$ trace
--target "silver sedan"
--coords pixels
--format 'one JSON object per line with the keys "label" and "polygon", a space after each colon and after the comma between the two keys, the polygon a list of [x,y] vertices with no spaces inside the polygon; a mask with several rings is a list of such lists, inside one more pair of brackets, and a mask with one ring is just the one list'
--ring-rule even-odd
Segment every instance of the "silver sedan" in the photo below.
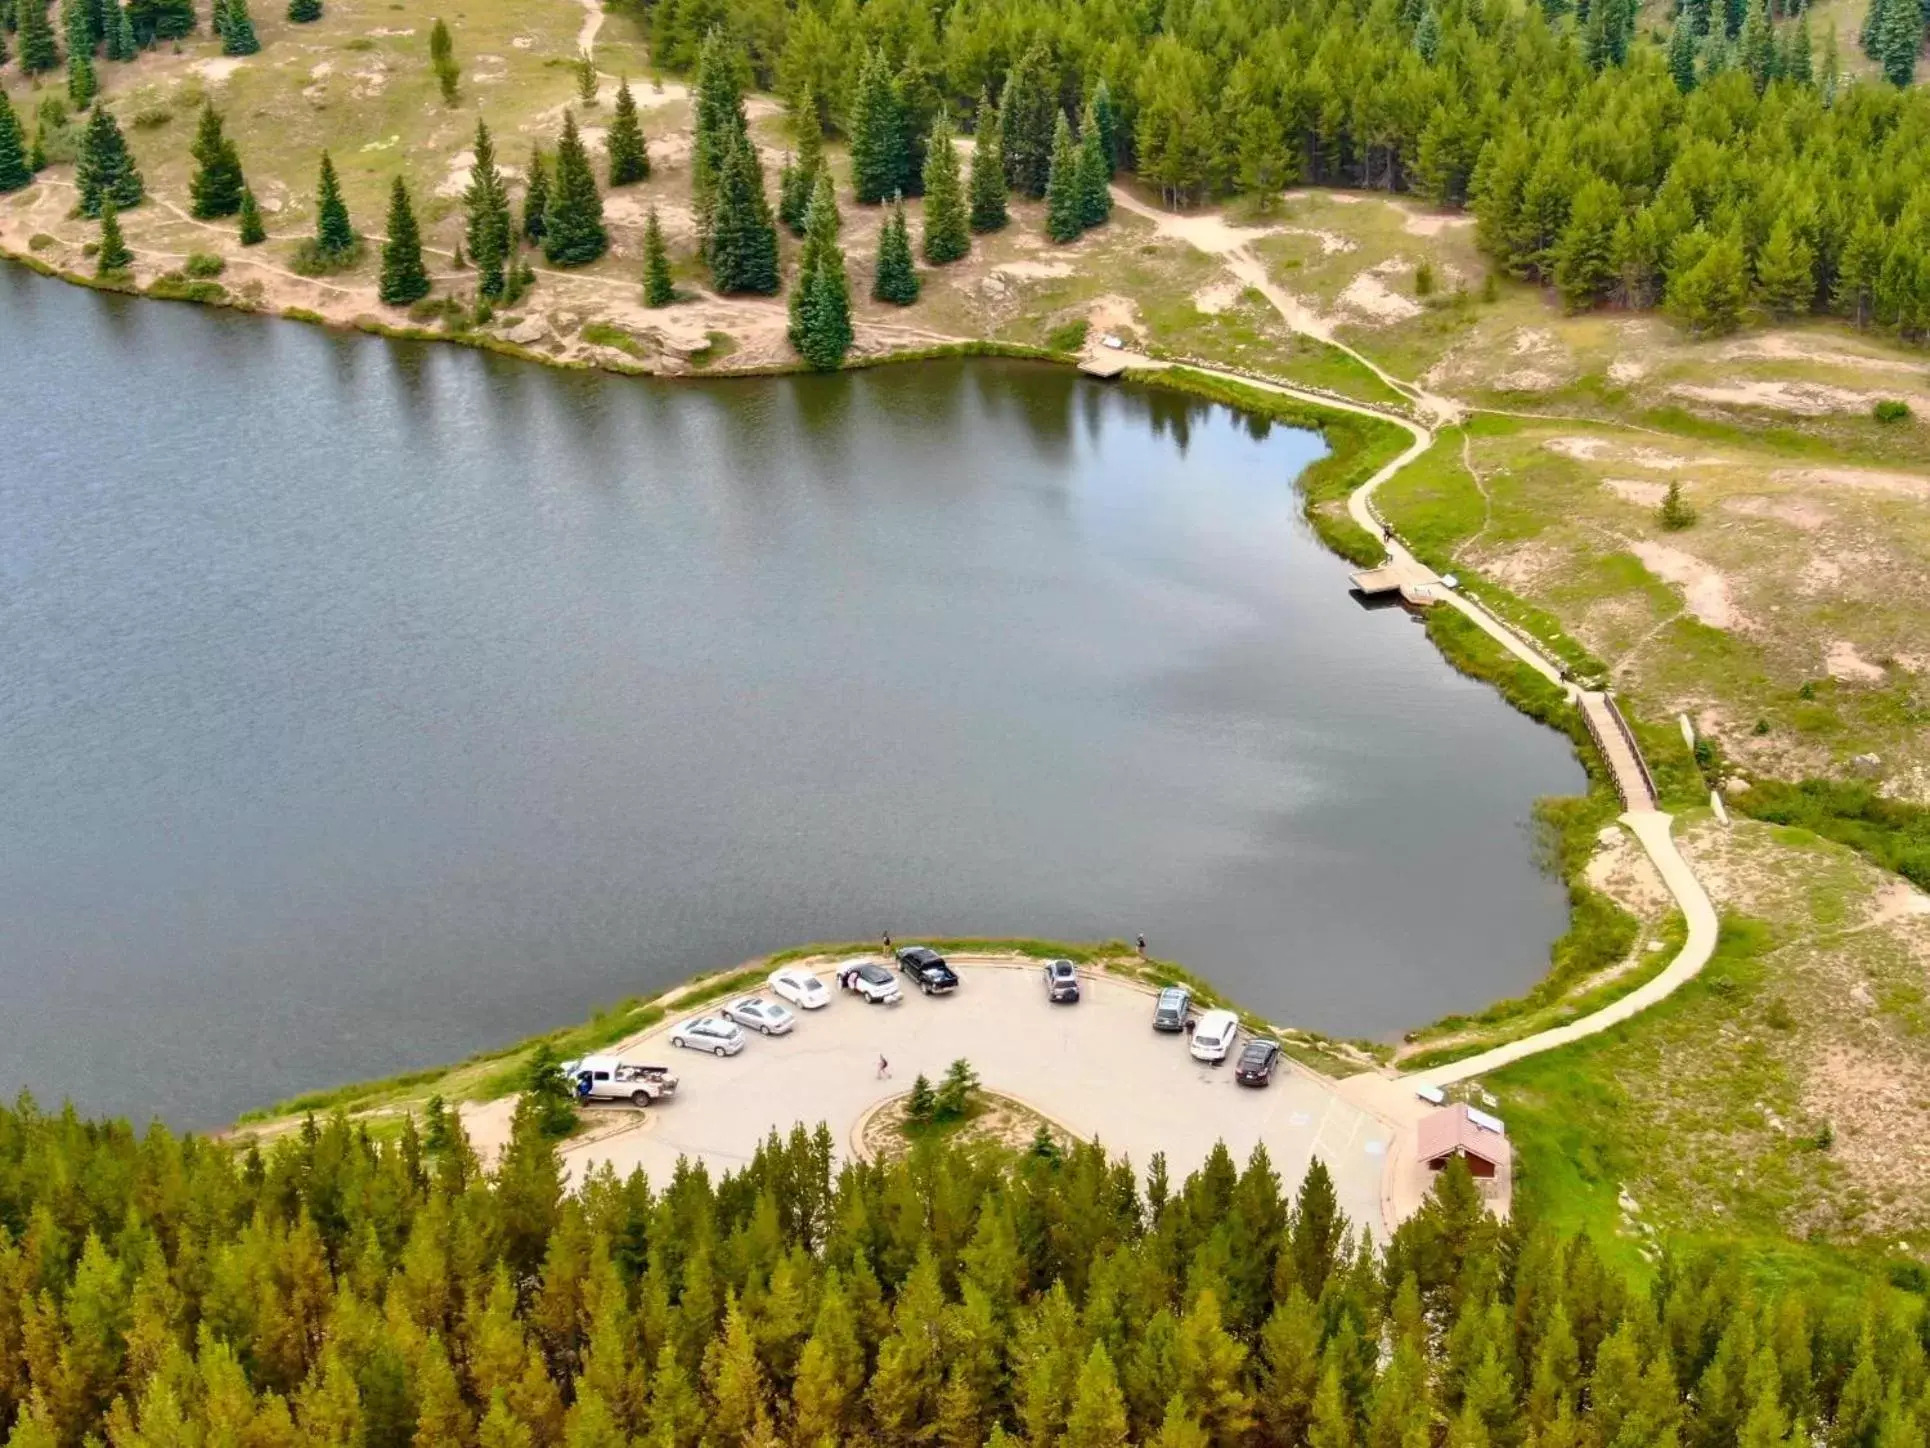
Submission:
{"label": "silver sedan", "polygon": [[673,1030],[669,1039],[673,1047],[707,1051],[721,1057],[736,1054],[744,1048],[745,1036],[737,1025],[721,1016],[703,1016],[686,1021]]}
{"label": "silver sedan", "polygon": [[779,1002],[758,996],[747,996],[733,1001],[724,1008],[724,1015],[739,1025],[766,1035],[780,1035],[792,1031],[795,1019],[789,1008]]}

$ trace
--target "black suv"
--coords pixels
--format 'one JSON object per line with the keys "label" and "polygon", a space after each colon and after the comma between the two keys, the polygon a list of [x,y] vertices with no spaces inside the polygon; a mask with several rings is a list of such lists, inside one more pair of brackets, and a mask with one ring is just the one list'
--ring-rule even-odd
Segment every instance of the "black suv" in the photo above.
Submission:
{"label": "black suv", "polygon": [[1065,1002],[1077,1003],[1080,998],[1080,985],[1076,968],[1071,961],[1063,959],[1048,961],[1043,968],[1044,978],[1049,1001],[1054,1003]]}
{"label": "black suv", "polygon": [[1281,1047],[1277,1041],[1267,1038],[1253,1038],[1248,1041],[1236,1062],[1235,1079],[1242,1084],[1257,1086],[1268,1086],[1281,1054]]}
{"label": "black suv", "polygon": [[959,979],[943,958],[931,949],[921,946],[907,946],[896,951],[898,966],[901,972],[916,983],[924,994],[941,994],[953,992],[959,985]]}

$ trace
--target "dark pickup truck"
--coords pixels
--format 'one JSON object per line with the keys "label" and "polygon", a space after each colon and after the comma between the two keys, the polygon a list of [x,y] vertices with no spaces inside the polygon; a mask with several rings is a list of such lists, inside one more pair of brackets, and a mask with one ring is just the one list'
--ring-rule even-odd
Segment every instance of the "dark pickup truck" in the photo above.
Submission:
{"label": "dark pickup truck", "polygon": [[907,946],[896,951],[898,967],[903,974],[918,985],[919,989],[926,995],[950,993],[959,987],[959,978],[942,956],[924,946]]}

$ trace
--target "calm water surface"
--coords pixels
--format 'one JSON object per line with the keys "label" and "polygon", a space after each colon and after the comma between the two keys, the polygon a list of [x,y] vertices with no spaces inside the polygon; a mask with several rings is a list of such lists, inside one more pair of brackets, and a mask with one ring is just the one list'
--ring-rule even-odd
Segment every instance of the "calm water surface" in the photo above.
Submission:
{"label": "calm water surface", "polygon": [[1148,937],[1257,1008],[1331,1031],[1379,1035],[1516,990],[1538,975],[1563,920],[1562,890],[1532,867],[1530,801],[1582,785],[1566,745],[1446,668],[1403,614],[1362,611],[1298,517],[1293,481],[1320,441],[1158,395],[1019,364],[929,364],[837,378],[672,385],[554,373],[481,355],[98,296],[0,267],[0,359],[7,441],[0,453],[0,1088],[201,1126],[299,1090],[436,1061],[584,1015],[595,1005],[801,940],[912,932]]}

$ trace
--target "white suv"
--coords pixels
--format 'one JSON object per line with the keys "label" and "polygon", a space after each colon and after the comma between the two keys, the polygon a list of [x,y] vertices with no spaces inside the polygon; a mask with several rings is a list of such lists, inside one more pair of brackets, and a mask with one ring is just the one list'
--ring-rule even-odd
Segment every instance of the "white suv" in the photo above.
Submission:
{"label": "white suv", "polygon": [[1238,1017],[1233,1011],[1224,1009],[1208,1010],[1201,1016],[1194,1029],[1190,1046],[1191,1055],[1198,1060],[1213,1063],[1223,1061],[1230,1052],[1239,1027]]}

